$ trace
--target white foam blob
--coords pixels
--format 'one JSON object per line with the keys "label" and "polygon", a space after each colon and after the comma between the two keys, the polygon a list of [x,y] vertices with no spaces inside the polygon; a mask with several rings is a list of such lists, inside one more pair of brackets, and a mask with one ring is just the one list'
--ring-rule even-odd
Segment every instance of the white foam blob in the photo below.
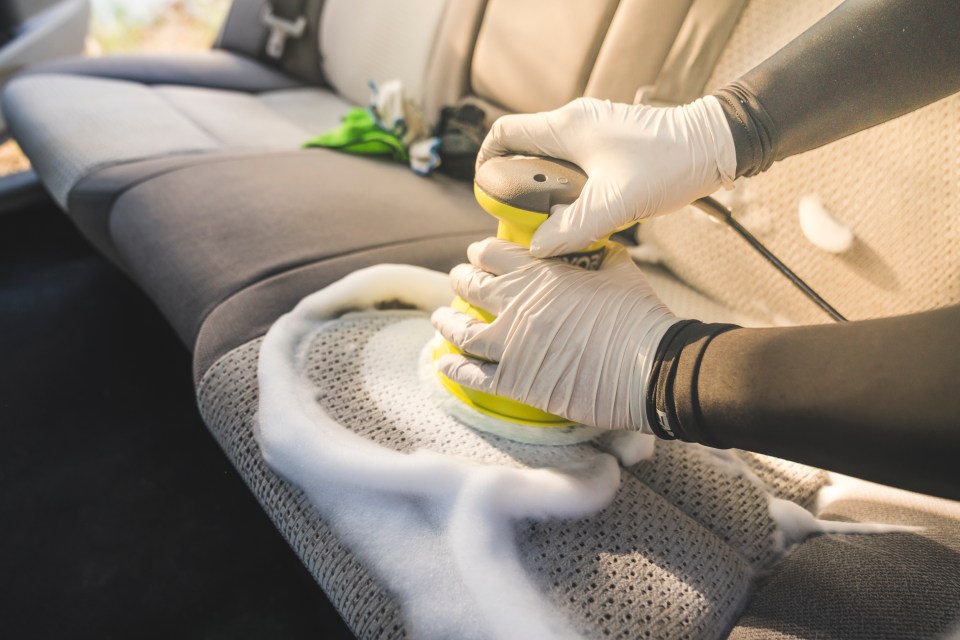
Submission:
{"label": "white foam blob", "polygon": [[816,507],[818,511],[822,511],[834,503],[849,499],[872,501],[913,510],[925,511],[939,517],[947,516],[960,520],[960,502],[953,501],[882,485],[847,476],[834,472],[829,472],[830,484],[824,486],[818,493]]}
{"label": "white foam blob", "polygon": [[607,452],[616,457],[622,466],[629,467],[651,458],[655,452],[656,436],[633,431],[616,430],[606,432],[596,441],[596,445],[602,450]]}
{"label": "white foam blob", "polygon": [[819,196],[812,194],[801,197],[799,202],[798,213],[800,227],[805,236],[812,244],[825,251],[836,254],[844,253],[852,247],[855,239],[854,233],[827,210]]}
{"label": "white foam blob", "polygon": [[787,543],[799,543],[816,534],[829,533],[858,534],[872,534],[902,532],[914,532],[921,529],[917,527],[876,523],[845,522],[826,520],[817,518],[810,512],[794,502],[770,497],[769,502],[769,508],[772,519],[776,522],[779,530],[785,537]]}

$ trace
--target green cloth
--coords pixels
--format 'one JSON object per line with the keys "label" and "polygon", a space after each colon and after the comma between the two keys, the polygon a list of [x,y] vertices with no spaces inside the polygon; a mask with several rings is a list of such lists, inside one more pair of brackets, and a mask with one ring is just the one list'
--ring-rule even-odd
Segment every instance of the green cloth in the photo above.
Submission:
{"label": "green cloth", "polygon": [[357,107],[350,110],[343,118],[341,126],[318,136],[304,144],[304,147],[320,147],[336,149],[350,153],[366,155],[391,155],[396,161],[409,162],[408,153],[402,141],[395,135],[381,128],[368,109]]}

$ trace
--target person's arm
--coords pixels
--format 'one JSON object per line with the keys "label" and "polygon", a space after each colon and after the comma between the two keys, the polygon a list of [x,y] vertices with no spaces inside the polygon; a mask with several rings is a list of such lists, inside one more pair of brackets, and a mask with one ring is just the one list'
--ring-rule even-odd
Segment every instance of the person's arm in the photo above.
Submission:
{"label": "person's arm", "polygon": [[734,137],[737,154],[737,175],[755,175],[779,160],[820,146],[914,110],[960,90],[960,3],[955,0],[848,0],[752,71],[714,93],[725,109]]}
{"label": "person's arm", "polygon": [[673,332],[661,344],[654,366],[656,374],[648,385],[648,411],[660,424],[651,425],[663,438],[663,424],[679,439],[723,448],[734,447],[776,456],[868,479],[956,499],[960,493],[960,306],[900,317],[820,326],[759,329],[710,330],[713,325],[693,323]]}

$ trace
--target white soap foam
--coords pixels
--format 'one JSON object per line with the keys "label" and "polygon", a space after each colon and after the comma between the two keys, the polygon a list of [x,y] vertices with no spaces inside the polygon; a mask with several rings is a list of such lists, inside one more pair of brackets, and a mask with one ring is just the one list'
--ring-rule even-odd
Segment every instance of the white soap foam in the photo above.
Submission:
{"label": "white soap foam", "polygon": [[[827,533],[850,534],[871,534],[919,531],[917,527],[877,523],[843,522],[820,519],[797,503],[775,497],[770,491],[770,487],[740,458],[731,451],[716,449],[692,444],[705,456],[709,456],[715,463],[720,462],[731,474],[738,475],[751,483],[767,498],[770,516],[777,526],[778,545],[782,552],[812,536]],[[822,488],[818,498],[824,495]]]}
{"label": "white soap foam", "polygon": [[655,452],[656,436],[635,431],[616,430],[605,433],[595,442],[598,447],[616,457],[623,467],[629,467],[651,458]]}
{"label": "white soap foam", "polygon": [[921,529],[917,527],[876,523],[844,522],[827,520],[817,518],[810,512],[794,502],[770,497],[769,506],[771,516],[784,536],[787,544],[795,544],[803,541],[813,535],[827,533],[860,534],[871,534],[901,532],[914,532]]}
{"label": "white soap foam", "polygon": [[897,506],[912,510],[925,511],[940,518],[945,516],[960,520],[960,502],[935,497],[886,486],[832,472],[829,472],[830,483],[822,488],[818,494],[816,506],[818,512],[837,502],[849,499],[881,502],[886,505]]}
{"label": "white soap foam", "polygon": [[829,212],[818,195],[813,194],[802,197],[799,202],[798,214],[801,230],[809,241],[820,249],[832,253],[839,254],[847,251],[854,245],[855,235],[851,230]]}
{"label": "white soap foam", "polygon": [[259,371],[261,393],[258,438],[268,465],[302,488],[342,539],[366,562],[401,603],[412,636],[427,638],[574,638],[578,636],[529,579],[520,562],[513,533],[513,524],[523,519],[578,518],[594,514],[610,502],[619,486],[619,466],[612,456],[596,452],[561,468],[534,469],[485,464],[421,450],[406,455],[366,440],[337,423],[314,400],[316,390],[303,379],[303,363],[310,338],[327,320],[347,310],[372,306],[379,301],[397,299],[430,310],[452,299],[445,276],[414,267],[383,265],[355,273],[304,300],[270,329],[261,347]]}

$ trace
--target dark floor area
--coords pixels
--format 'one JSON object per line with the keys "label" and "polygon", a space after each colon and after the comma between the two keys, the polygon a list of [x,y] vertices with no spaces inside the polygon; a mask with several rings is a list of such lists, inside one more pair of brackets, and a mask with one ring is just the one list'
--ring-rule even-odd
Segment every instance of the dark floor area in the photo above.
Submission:
{"label": "dark floor area", "polygon": [[349,632],[301,564],[268,520],[205,428],[195,407],[188,353],[153,306],[126,278],[92,251],[60,212],[47,202],[0,214],[0,477],[0,638],[351,638]]}

